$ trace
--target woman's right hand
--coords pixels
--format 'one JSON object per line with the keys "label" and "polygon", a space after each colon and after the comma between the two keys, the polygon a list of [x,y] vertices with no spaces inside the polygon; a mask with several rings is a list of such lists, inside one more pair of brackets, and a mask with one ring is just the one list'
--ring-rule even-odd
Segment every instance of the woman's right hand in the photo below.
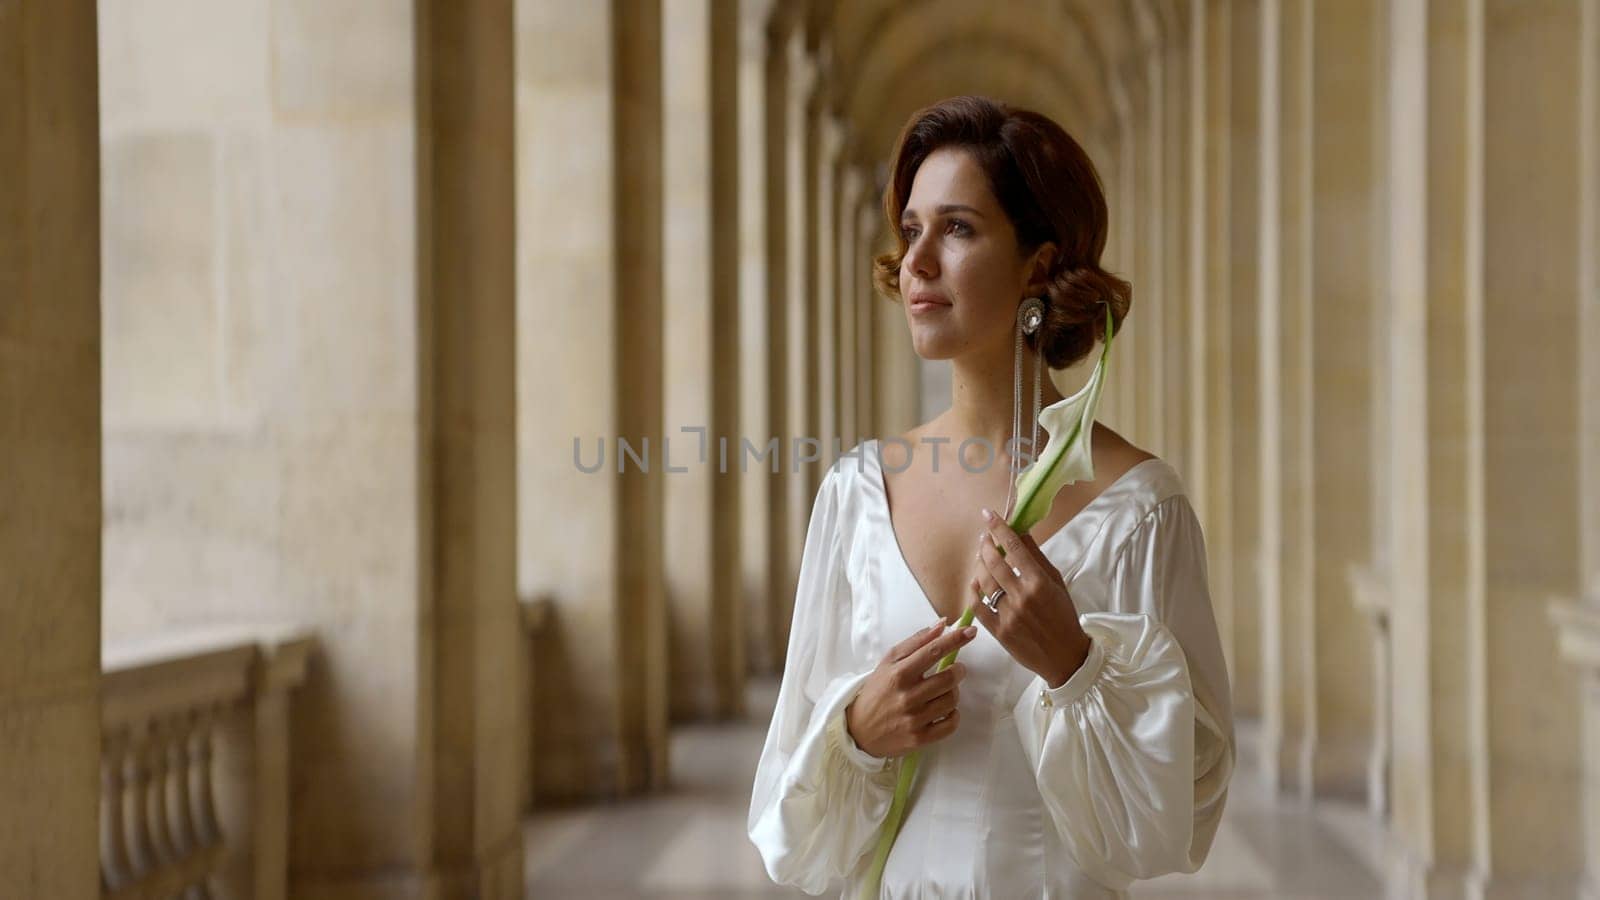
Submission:
{"label": "woman's right hand", "polygon": [[944,671],[924,676],[944,656],[970,642],[978,634],[976,625],[946,632],[943,617],[936,624],[915,633],[889,650],[845,711],[845,727],[859,749],[877,758],[900,756],[953,734],[959,722],[959,685],[967,670],[959,661]]}

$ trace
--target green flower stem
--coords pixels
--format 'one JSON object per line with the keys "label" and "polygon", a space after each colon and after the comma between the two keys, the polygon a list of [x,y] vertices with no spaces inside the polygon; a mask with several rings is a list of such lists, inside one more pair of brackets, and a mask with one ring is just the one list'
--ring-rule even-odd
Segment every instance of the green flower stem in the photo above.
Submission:
{"label": "green flower stem", "polygon": [[[1078,393],[1046,408],[1038,417],[1050,435],[1042,455],[1017,477],[1018,498],[1007,524],[1018,533],[1025,533],[1046,516],[1059,490],[1068,483],[1094,478],[1089,440],[1104,379],[1112,338],[1111,310],[1107,304],[1102,352],[1088,383]],[[858,900],[874,900],[879,896],[882,875],[901,825],[920,762],[920,751],[914,751],[902,757],[894,798],[879,832],[871,865],[862,884]],[[976,606],[968,606],[955,625],[957,629],[972,625]],[[953,650],[936,665],[936,672],[943,672],[955,662],[959,651]]]}

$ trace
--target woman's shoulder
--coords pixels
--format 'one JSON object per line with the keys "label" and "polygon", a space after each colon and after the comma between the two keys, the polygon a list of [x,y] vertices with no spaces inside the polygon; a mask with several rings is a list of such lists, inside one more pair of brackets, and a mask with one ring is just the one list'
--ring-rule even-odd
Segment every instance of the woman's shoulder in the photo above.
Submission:
{"label": "woman's shoulder", "polygon": [[842,509],[852,509],[860,502],[858,498],[863,492],[870,493],[877,481],[877,472],[883,463],[882,442],[876,438],[867,438],[859,441],[850,449],[839,452],[832,461],[822,477],[819,493],[831,492],[831,499]]}
{"label": "woman's shoulder", "polygon": [[1098,548],[1109,557],[1115,555],[1116,550],[1163,512],[1189,515],[1187,490],[1183,480],[1175,468],[1164,459],[1133,444],[1111,430],[1097,423],[1094,435],[1095,498],[1091,503],[1099,507],[1101,514],[1095,523],[1096,535],[1090,542],[1090,550]]}

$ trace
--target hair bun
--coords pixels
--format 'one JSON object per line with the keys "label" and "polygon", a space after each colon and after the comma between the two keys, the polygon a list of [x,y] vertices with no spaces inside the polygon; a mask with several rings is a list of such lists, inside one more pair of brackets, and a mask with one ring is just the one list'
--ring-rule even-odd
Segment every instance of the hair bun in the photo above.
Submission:
{"label": "hair bun", "polygon": [[1044,322],[1038,335],[1036,344],[1050,368],[1063,369],[1075,365],[1087,356],[1097,341],[1104,338],[1106,306],[1110,308],[1113,335],[1118,331],[1131,303],[1131,285],[1096,265],[1064,269],[1053,277],[1046,289],[1047,299]]}

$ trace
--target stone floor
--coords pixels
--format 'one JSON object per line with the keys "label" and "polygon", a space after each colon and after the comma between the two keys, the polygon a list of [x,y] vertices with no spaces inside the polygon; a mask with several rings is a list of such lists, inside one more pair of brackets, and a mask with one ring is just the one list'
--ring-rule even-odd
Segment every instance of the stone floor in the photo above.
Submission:
{"label": "stone floor", "polygon": [[[806,895],[772,886],[744,832],[749,790],[765,730],[765,714],[746,722],[678,729],[673,739],[674,787],[669,793],[639,800],[544,813],[531,818],[526,827],[527,897],[584,900],[794,898]],[[1194,875],[1168,877],[1139,884],[1135,897],[1180,900],[1365,900],[1384,894],[1372,867],[1380,851],[1380,835],[1360,810],[1319,807],[1314,811],[1273,797],[1246,768],[1236,774],[1222,827],[1205,866]],[[770,711],[774,686],[765,683],[752,690],[752,710]]]}

